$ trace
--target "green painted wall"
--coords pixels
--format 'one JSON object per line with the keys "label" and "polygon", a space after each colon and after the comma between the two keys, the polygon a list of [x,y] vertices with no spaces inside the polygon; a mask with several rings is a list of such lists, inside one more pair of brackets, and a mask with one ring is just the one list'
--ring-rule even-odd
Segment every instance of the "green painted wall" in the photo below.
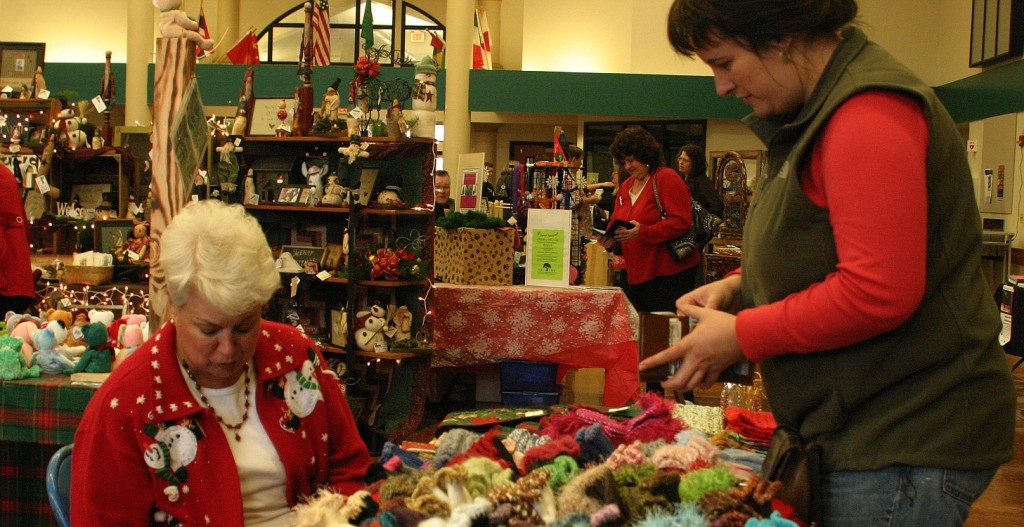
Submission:
{"label": "green painted wall", "polygon": [[[739,118],[748,113],[748,108],[735,98],[722,98],[715,95],[712,77],[703,76],[577,73],[498,70],[473,70],[470,75],[469,107],[471,111],[599,115],[664,118],[721,119]],[[970,122],[997,115],[1024,111],[1024,61],[1017,61],[935,88],[957,122]],[[47,85],[54,94],[68,89],[76,93],[78,99],[89,99],[98,94],[104,64],[92,63],[46,63],[45,70]],[[237,103],[242,78],[248,66],[217,64],[199,64],[196,72],[204,105],[233,105]],[[290,98],[299,82],[296,67],[281,65],[255,65],[255,95],[261,98]],[[314,91],[318,98],[336,78],[342,78],[342,94],[354,72],[350,66],[314,67],[313,79]],[[384,79],[403,78],[412,83],[414,79],[414,69],[384,67],[381,74]],[[112,64],[120,104],[124,101],[125,64]],[[438,109],[444,109],[444,72],[438,75]],[[152,102],[152,83],[150,79],[147,100]],[[153,65],[149,66],[149,79],[153,74]]]}

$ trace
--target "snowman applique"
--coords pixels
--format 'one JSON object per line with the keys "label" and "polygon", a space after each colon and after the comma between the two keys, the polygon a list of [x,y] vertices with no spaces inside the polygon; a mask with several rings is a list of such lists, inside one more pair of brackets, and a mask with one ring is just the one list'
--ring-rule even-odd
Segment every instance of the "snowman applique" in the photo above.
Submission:
{"label": "snowman applique", "polygon": [[198,447],[198,441],[203,433],[196,427],[190,425],[191,421],[187,420],[170,426],[162,425],[145,425],[145,433],[155,439],[143,454],[146,464],[155,471],[157,476],[167,482],[163,491],[169,501],[173,503],[179,500],[182,492],[188,493],[186,484],[188,476],[187,466],[195,459]]}
{"label": "snowman applique", "polygon": [[300,370],[288,372],[283,379],[283,396],[288,408],[280,422],[282,427],[286,430],[293,431],[298,428],[301,419],[311,414],[319,401],[323,401],[323,396],[315,374],[316,364],[313,360],[305,360]]}

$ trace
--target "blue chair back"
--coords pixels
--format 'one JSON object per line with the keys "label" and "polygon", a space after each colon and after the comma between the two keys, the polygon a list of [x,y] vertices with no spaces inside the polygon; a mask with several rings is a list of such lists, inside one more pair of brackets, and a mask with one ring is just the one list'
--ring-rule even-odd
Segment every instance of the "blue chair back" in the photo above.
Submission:
{"label": "blue chair back", "polygon": [[72,445],[65,445],[55,452],[48,464],[46,471],[46,487],[48,499],[59,527],[70,527],[70,491],[71,477]]}

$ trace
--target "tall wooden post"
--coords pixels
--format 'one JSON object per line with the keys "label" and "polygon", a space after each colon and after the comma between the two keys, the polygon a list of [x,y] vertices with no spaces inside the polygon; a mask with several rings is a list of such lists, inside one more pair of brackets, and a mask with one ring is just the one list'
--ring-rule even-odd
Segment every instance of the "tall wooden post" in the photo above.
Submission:
{"label": "tall wooden post", "polygon": [[[151,228],[150,299],[152,308],[150,321],[154,328],[159,326],[168,316],[169,301],[165,274],[160,261],[160,239],[167,226],[179,210],[186,205],[186,184],[176,160],[172,138],[172,125],[182,103],[183,96],[189,83],[195,78],[196,45],[183,38],[158,38],[157,43],[153,99],[153,123],[151,135],[152,182],[151,187],[152,201]],[[194,175],[190,174],[187,179],[190,183]]]}

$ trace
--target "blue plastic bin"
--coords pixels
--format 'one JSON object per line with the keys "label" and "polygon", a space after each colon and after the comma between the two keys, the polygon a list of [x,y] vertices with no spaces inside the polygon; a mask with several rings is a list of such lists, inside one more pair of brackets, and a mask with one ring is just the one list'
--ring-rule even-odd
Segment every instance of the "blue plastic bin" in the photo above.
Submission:
{"label": "blue plastic bin", "polygon": [[546,407],[558,404],[560,397],[559,392],[514,392],[502,391],[501,396],[503,406],[514,407]]}
{"label": "blue plastic bin", "polygon": [[500,363],[500,388],[502,392],[532,392],[549,394],[557,392],[556,382],[558,363],[518,360],[507,360]]}

